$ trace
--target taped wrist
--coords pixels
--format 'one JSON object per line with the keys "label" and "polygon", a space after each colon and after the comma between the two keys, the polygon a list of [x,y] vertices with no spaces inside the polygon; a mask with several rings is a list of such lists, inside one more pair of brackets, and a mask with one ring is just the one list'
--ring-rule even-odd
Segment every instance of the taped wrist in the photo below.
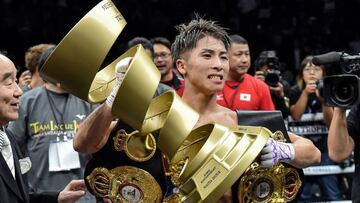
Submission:
{"label": "taped wrist", "polygon": [[115,77],[116,75],[115,83],[112,90],[110,94],[107,98],[106,101],[106,103],[111,109],[118,91],[120,87],[125,74],[127,69],[131,62],[132,58],[130,57],[126,57],[118,62],[115,67]]}

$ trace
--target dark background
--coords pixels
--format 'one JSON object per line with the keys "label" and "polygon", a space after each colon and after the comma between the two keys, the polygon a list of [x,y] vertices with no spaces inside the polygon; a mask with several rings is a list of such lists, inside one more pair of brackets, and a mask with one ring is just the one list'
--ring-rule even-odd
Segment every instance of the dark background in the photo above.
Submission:
{"label": "dark background", "polygon": [[[150,38],[157,36],[164,36],[173,41],[176,31],[174,26],[190,20],[196,12],[208,19],[216,20],[222,25],[228,28],[229,34],[239,34],[246,38],[249,42],[253,62],[261,50],[269,49],[276,50],[280,59],[290,71],[295,72],[301,61],[306,55],[324,53],[328,51],[345,51],[351,54],[357,54],[360,50],[359,20],[360,14],[360,0],[354,0],[115,0],[113,1],[128,23],[111,50],[106,60],[111,61],[125,51],[127,41],[134,37],[139,36]],[[101,1],[89,0],[84,1],[76,0],[0,0],[0,49],[6,51],[9,57],[14,60],[20,71],[24,70],[24,54],[28,47],[40,43],[58,43],[75,24],[93,7]]]}

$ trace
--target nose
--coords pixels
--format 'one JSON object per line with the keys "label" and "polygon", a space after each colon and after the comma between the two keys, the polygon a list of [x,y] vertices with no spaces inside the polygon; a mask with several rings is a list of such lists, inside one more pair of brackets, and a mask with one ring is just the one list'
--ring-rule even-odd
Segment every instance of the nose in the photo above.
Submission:
{"label": "nose", "polygon": [[213,68],[219,71],[222,70],[224,65],[221,58],[219,57],[214,57],[213,64]]}
{"label": "nose", "polygon": [[17,97],[18,97],[22,96],[23,92],[19,86],[17,85],[19,84],[15,84],[14,96]]}
{"label": "nose", "polygon": [[310,68],[310,69],[309,73],[312,74],[316,73],[315,72],[315,69],[314,68]]}

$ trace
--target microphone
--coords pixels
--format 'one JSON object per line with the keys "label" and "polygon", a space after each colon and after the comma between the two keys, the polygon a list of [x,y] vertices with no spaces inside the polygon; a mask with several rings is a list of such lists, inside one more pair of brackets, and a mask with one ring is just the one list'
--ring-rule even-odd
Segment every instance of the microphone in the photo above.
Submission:
{"label": "microphone", "polygon": [[341,53],[339,52],[331,51],[333,52],[324,53],[326,54],[318,55],[313,57],[312,62],[315,65],[321,65],[326,64],[339,62],[341,57]]}

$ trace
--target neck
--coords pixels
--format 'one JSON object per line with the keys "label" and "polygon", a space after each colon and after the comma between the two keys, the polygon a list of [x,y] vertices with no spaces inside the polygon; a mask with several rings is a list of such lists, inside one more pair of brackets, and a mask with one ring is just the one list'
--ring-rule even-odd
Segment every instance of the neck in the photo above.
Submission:
{"label": "neck", "polygon": [[188,86],[185,86],[184,92],[182,98],[185,102],[195,110],[201,115],[207,114],[207,112],[215,112],[216,108],[217,110],[218,105],[216,101],[216,94],[207,95],[201,92],[198,92],[189,90],[189,88],[185,88]]}
{"label": "neck", "polygon": [[31,89],[35,88],[44,84],[44,82],[42,78],[40,76],[39,72],[34,72],[32,75],[31,81],[30,84]]}
{"label": "neck", "polygon": [[167,74],[161,77],[161,82],[167,82],[172,80],[173,78],[173,73],[171,69]]}
{"label": "neck", "polygon": [[227,79],[227,80],[232,81],[236,81],[241,82],[243,80],[246,73],[244,74],[240,74],[242,75],[235,73],[229,72]]}

